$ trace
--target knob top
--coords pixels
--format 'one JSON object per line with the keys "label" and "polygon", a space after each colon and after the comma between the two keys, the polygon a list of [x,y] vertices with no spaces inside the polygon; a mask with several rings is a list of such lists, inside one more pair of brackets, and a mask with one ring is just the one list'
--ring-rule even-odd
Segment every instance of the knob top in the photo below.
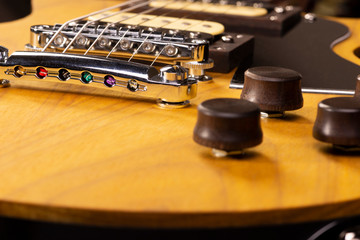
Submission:
{"label": "knob top", "polygon": [[278,82],[297,81],[301,80],[302,76],[297,72],[293,70],[285,68],[269,66],[263,66],[259,67],[254,67],[249,69],[245,72],[245,76],[246,76],[255,80],[263,81]]}
{"label": "knob top", "polygon": [[356,99],[348,97],[335,97],[337,98],[332,98],[326,99],[319,103],[318,107],[324,111],[338,113],[349,113],[347,114],[356,113],[360,113],[360,101]]}
{"label": "knob top", "polygon": [[205,115],[214,117],[225,118],[237,118],[246,117],[258,114],[259,109],[257,105],[248,101],[236,99],[228,98],[221,98],[217,99],[213,99],[202,102],[198,107],[198,111]]}
{"label": "knob top", "polygon": [[256,67],[248,69],[245,73],[245,77],[244,86],[241,94],[241,98],[258,104],[262,112],[281,112],[298,109],[303,106],[303,101],[301,89],[301,75],[297,72],[293,70],[279,67],[265,66],[261,67]]}
{"label": "knob top", "polygon": [[255,146],[262,142],[262,133],[260,125],[260,111],[257,105],[248,101],[239,99],[220,98],[205,101],[198,106],[198,119],[194,131],[194,141],[202,145],[221,150],[228,151],[236,151]]}
{"label": "knob top", "polygon": [[313,137],[321,141],[331,143],[335,145],[352,147],[355,146],[360,146],[360,103],[359,99],[355,98],[345,97],[328,98],[319,103],[317,117],[313,129]]}

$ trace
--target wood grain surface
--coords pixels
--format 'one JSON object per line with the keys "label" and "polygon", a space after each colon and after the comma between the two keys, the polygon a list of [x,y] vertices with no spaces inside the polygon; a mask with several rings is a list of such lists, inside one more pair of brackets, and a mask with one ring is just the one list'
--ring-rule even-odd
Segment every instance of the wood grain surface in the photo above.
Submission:
{"label": "wood grain surface", "polygon": [[[329,146],[314,139],[312,133],[318,102],[333,95],[304,94],[304,108],[289,113],[285,119],[263,119],[261,123],[264,135],[263,143],[247,151],[245,157],[217,159],[211,156],[210,150],[195,143],[191,137],[196,120],[197,105],[207,99],[222,97],[239,98],[241,91],[228,88],[232,73],[226,74],[211,73],[214,79],[211,83],[199,84],[198,95],[187,109],[165,110],[158,108],[152,100],[139,101],[130,97],[111,97],[95,93],[87,94],[70,93],[56,85],[50,86],[50,90],[38,90],[36,85],[25,87],[21,85],[0,90],[0,215],[56,222],[76,223],[109,226],[152,227],[219,227],[290,223],[328,219],[360,214],[360,156],[355,154],[340,154],[333,152]],[[109,1],[89,0],[72,1],[68,0],[57,1],[33,0],[33,14],[21,20],[0,24],[0,43],[12,51],[21,49],[28,40],[30,24],[42,24],[61,23],[68,19],[117,3]],[[335,51],[342,56],[357,63],[360,61],[353,56],[352,51],[358,45],[360,27],[357,20],[343,20],[354,32],[350,40],[336,47]]]}

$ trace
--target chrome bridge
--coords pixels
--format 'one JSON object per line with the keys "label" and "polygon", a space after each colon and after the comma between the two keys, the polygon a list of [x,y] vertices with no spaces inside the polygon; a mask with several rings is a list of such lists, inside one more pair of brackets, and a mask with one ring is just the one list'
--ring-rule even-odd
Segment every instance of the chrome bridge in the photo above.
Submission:
{"label": "chrome bridge", "polygon": [[[209,42],[213,39],[212,35],[205,33],[197,33],[186,31],[177,31],[166,29],[156,29],[138,26],[134,27],[122,24],[116,24],[109,26],[105,23],[101,23],[91,24],[85,27],[83,22],[70,25],[61,30],[52,42],[47,51],[51,51],[61,52],[73,41],[67,52],[75,53],[105,56],[127,59],[132,56],[136,49],[138,54],[134,55],[134,59],[145,61],[152,61],[156,58],[157,62],[168,64],[175,64],[178,62],[184,62],[195,61],[199,62],[207,60],[209,48]],[[29,51],[40,51],[50,40],[62,25],[57,25],[36,25],[31,27],[31,34],[30,43],[26,46]]]}
{"label": "chrome bridge", "polygon": [[83,86],[85,88],[91,87],[104,89],[117,92],[134,94],[140,97],[156,99],[158,104],[162,107],[173,108],[179,108],[189,105],[189,100],[195,97],[197,92],[197,81],[188,76],[188,72],[185,68],[176,65],[163,67],[160,72],[155,68],[147,65],[116,59],[92,56],[46,52],[14,52],[10,57],[6,48],[0,46],[0,86],[5,87],[10,86],[10,83],[19,80],[25,80],[41,82],[58,82],[64,84],[71,84]]}

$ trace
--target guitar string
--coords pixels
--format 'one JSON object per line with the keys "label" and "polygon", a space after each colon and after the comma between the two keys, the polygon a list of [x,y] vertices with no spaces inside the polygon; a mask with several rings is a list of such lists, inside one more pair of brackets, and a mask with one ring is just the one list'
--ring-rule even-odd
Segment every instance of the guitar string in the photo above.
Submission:
{"label": "guitar string", "polygon": [[[111,50],[106,57],[107,59],[111,54],[111,53],[115,51],[117,47],[123,39],[128,32],[129,32],[130,28],[129,27],[122,36],[114,46]],[[122,28],[121,26],[120,31]]]}
{"label": "guitar string", "polygon": [[[212,16],[210,16],[207,18],[200,21],[197,25],[203,24],[205,22],[211,20],[220,15],[225,14],[226,14],[226,10],[225,12],[217,13],[212,13]],[[202,9],[196,11],[192,11],[192,12],[188,14],[183,16],[181,19],[186,18],[192,18],[190,17],[198,13],[203,11],[204,8],[200,8]],[[165,48],[165,45],[162,50],[159,53],[151,64],[150,66],[152,66],[155,62],[157,58],[158,58]],[[202,1],[200,2],[203,6],[203,4],[210,4],[212,5],[217,3]],[[180,9],[183,9],[188,6],[190,5],[188,4],[181,8],[172,10],[175,11]],[[182,29],[185,30],[190,30],[188,29],[194,26],[191,26],[187,27],[189,28]],[[191,3],[189,4],[191,4],[195,1],[191,1]],[[217,4],[221,4],[219,1]]]}
{"label": "guitar string", "polygon": [[[157,10],[165,7],[165,5],[158,7],[154,7],[146,10],[139,13],[134,14],[136,15],[126,17],[118,21],[109,23],[106,26],[94,41],[90,47],[87,50],[84,54],[85,55],[88,53],[95,44],[101,37],[111,25],[123,22],[124,21],[134,18],[140,15],[141,15]],[[112,49],[107,56],[108,57],[115,49]],[[134,26],[137,26],[143,23],[143,22],[141,22]],[[176,0],[174,0],[170,2],[174,2]],[[117,46],[119,43],[116,44],[116,45]],[[143,21],[145,22],[147,21]]]}
{"label": "guitar string", "polygon": [[[166,46],[169,46],[167,45],[166,45],[160,50],[162,51],[159,51],[155,58],[150,65],[150,66],[154,65],[158,58],[165,49]],[[176,11],[180,9],[184,9],[193,3],[194,2],[191,2],[178,9],[173,9],[167,13],[163,15],[166,15],[172,12]],[[190,14],[186,15],[185,15],[179,19],[184,19],[188,17],[190,15],[191,15],[193,14]],[[174,33],[168,42],[169,43],[171,43],[171,41],[175,36],[176,33]],[[189,27],[184,29],[184,30],[188,30],[190,27],[189,25]],[[201,12],[199,11],[194,11],[197,12]],[[165,24],[163,27],[166,26]],[[183,0],[182,2],[184,2]]]}
{"label": "guitar string", "polygon": [[[118,21],[109,23],[107,25],[98,36],[94,41],[92,45],[88,48],[84,55],[86,55],[100,38],[111,25],[118,23],[122,23],[122,22],[136,17],[140,15],[141,15],[157,10],[165,7],[165,5],[158,7],[154,7],[141,12],[131,16],[126,17]],[[115,51],[117,46],[119,45],[124,36],[122,36],[109,53],[106,57],[108,58],[111,54],[111,53]],[[141,22],[136,25],[133,26],[135,27],[147,21],[142,21],[144,22]],[[174,0],[170,2],[174,2],[176,0]],[[128,32],[127,30],[126,33]]]}
{"label": "guitar string", "polygon": [[[168,45],[165,45],[156,55],[154,59],[150,65],[151,66],[156,62],[158,58]],[[186,8],[187,7],[193,3],[189,3],[182,6],[182,7],[178,9],[174,9],[165,13],[159,16],[163,16],[168,14],[172,12],[177,10]],[[194,13],[190,13],[192,14],[185,15],[180,18],[177,19],[177,21],[187,18],[189,16],[193,15]],[[176,33],[176,31],[166,43],[170,44],[172,43],[171,40],[175,37]],[[129,61],[133,58],[140,48],[141,46],[134,52],[134,53],[130,58],[128,61]],[[190,26],[188,27],[181,30],[187,30],[194,26]],[[198,24],[202,24],[201,23],[206,21],[207,20],[203,20],[198,23]],[[168,25],[172,23],[169,23],[164,25],[163,24],[162,28]],[[197,12],[201,12],[199,11],[195,11],[195,14]],[[144,42],[146,40],[145,38]]]}
{"label": "guitar string", "polygon": [[149,32],[147,36],[141,43],[138,47],[133,53],[132,55],[128,60],[128,62],[130,62],[134,56],[135,56],[146,41],[153,32],[152,30],[151,32]]}
{"label": "guitar string", "polygon": [[[65,53],[81,33],[86,27],[90,24],[109,17],[117,15],[124,12],[130,11],[132,10],[148,4],[155,0],[151,0],[142,4],[135,5],[135,6],[123,9],[117,12],[86,23],[82,27],[72,40],[67,46],[62,53]],[[66,23],[59,28],[58,32],[56,32],[53,38],[67,25],[72,22],[87,17],[92,16],[96,14],[111,10],[115,8],[119,7],[119,5],[112,7],[92,13],[76,19],[77,20],[71,20]],[[162,8],[166,7],[166,4],[160,7],[154,7],[139,13],[134,16],[123,19],[117,22],[121,22],[139,15],[153,11]],[[84,55],[86,55],[89,51],[100,38],[112,24],[108,24],[96,39],[93,43],[87,50]],[[134,52],[128,61],[131,61],[133,57],[137,54],[139,50],[143,45],[144,43],[153,32],[152,30],[148,35]],[[158,53],[155,58],[151,65],[153,65],[164,50],[167,45],[165,45]],[[120,39],[115,46],[109,53],[107,56],[108,58],[118,45],[121,40]],[[184,15],[181,19],[190,16],[195,13]],[[167,43],[171,43],[171,41],[175,35],[174,33],[173,35]],[[187,8],[188,4],[179,9]],[[121,37],[122,40],[126,34],[128,31]],[[47,45],[51,43],[52,39],[51,38]],[[126,5],[127,2],[121,5],[123,6]],[[169,13],[165,13],[161,15],[166,15]],[[47,46],[45,46],[43,50],[45,50]],[[141,25],[140,23],[135,26]],[[169,3],[174,2],[173,0]],[[147,21],[141,22],[143,23]]]}
{"label": "guitar string", "polygon": [[[145,5],[156,0],[151,0],[142,4],[136,5],[136,6],[124,9],[112,14],[95,20],[90,22],[88,22],[82,26],[82,27],[72,40],[67,46],[64,50],[63,53],[65,53],[81,33],[89,24],[96,22],[100,20],[108,18],[116,15],[130,11]],[[105,32],[111,25],[116,23],[120,23],[128,19],[130,19],[142,14],[148,13],[155,10],[163,8],[167,5],[166,4],[160,7],[154,7],[150,9],[148,9],[142,12],[138,13],[133,16],[126,17],[125,19],[121,19],[120,21],[109,23],[95,40],[92,45],[91,45],[84,54],[85,56],[96,43]],[[145,43],[143,42],[142,42],[138,49],[135,50],[133,54],[128,61],[132,59],[134,55],[138,53],[139,48]],[[115,48],[115,46],[109,53],[107,56],[108,58],[112,52],[114,52]],[[134,26],[137,26],[147,21],[144,21]],[[115,45],[117,46],[120,42],[122,40],[118,40],[120,41]],[[169,3],[177,1],[175,0],[171,1]],[[148,36],[144,41],[147,40]],[[123,37],[120,39],[123,39],[124,35]],[[152,33],[151,31],[150,34]]]}
{"label": "guitar string", "polygon": [[[158,58],[164,50],[165,50],[166,46],[170,46],[171,45],[166,45],[161,49],[162,50],[158,52],[158,55],[157,53],[154,59],[150,65],[150,66],[154,66],[153,65],[157,60]],[[171,38],[166,42],[170,44],[171,42],[171,41],[175,35],[174,33]]]}
{"label": "guitar string", "polygon": [[[117,22],[113,22],[112,24],[116,23],[120,23],[128,19],[130,19],[142,14],[150,12],[156,10],[166,7],[166,4],[159,7],[154,7],[139,13],[134,16],[131,16],[127,18],[121,20]],[[128,60],[129,63],[133,58],[139,51],[145,42],[153,32],[154,31],[150,31],[148,34],[148,36],[143,40],[139,46],[133,53]],[[126,31],[124,35],[119,40],[112,49],[106,57],[107,59],[116,49],[116,48],[120,43],[128,31]],[[139,26],[139,25],[151,20],[151,19],[138,23],[137,25],[133,25],[133,27]],[[102,36],[104,31],[99,35],[97,39],[98,39]],[[174,2],[176,2],[176,0],[174,0],[167,3],[168,4]],[[168,13],[164,13],[164,14],[156,17],[159,17]],[[180,19],[182,18],[178,18],[178,20]],[[172,36],[171,40],[174,36]],[[163,51],[162,49],[161,53]],[[92,46],[94,45],[93,43]],[[87,53],[89,50],[88,48],[88,50]]]}
{"label": "guitar string", "polygon": [[[153,32],[154,31],[150,31],[147,36],[138,47],[133,53],[128,60],[129,63],[133,58],[139,51],[145,42]],[[169,13],[171,11],[169,11],[157,16],[157,18],[163,16]],[[147,22],[151,20],[150,19],[148,20],[147,20],[137,24],[136,26],[140,26],[139,25]],[[163,51],[166,46],[164,46],[162,50],[158,53],[164,52]],[[162,8],[163,8],[169,4],[168,2],[167,4],[161,7]],[[175,1],[170,1],[170,3],[175,2],[178,0],[173,0]],[[176,35],[174,34],[171,38],[170,41]],[[159,53],[157,57],[156,58],[155,56],[155,60],[157,59],[159,55]],[[178,18],[177,21],[181,19],[183,18]],[[163,28],[163,27],[164,26],[160,27]],[[151,64],[150,66],[152,66]],[[154,61],[153,62],[154,64]]]}
{"label": "guitar string", "polygon": [[150,0],[149,2],[145,2],[141,4],[136,5],[128,8],[123,9],[119,11],[106,16],[101,17],[95,20],[89,21],[85,23],[73,38],[63,51],[62,53],[64,53],[71,47],[74,42],[87,26],[91,24],[99,21],[106,18],[112,17],[121,13],[127,12],[146,5],[150,2],[154,1],[156,0]]}
{"label": "guitar string", "polygon": [[[165,49],[166,46],[164,46],[161,50],[156,56],[152,63],[149,65],[151,66],[155,63],[158,58]],[[196,10],[198,11],[193,11],[193,12],[186,15],[179,19],[184,19],[197,13],[202,12],[202,10]],[[193,3],[193,2],[190,3],[178,9],[174,9],[171,11],[169,12],[172,12],[180,9],[184,9]],[[196,25],[198,25],[202,24],[204,22],[209,20],[209,18],[208,18],[201,21]],[[194,26],[190,26],[184,29],[182,30],[190,30],[188,29]],[[170,42],[175,35],[175,33],[170,39],[168,43],[172,43]],[[201,3],[204,4],[204,2]],[[166,26],[165,24],[164,26]]]}
{"label": "guitar string", "polygon": [[[127,33],[130,29],[130,27],[119,40],[112,49],[106,57],[107,58],[115,51],[117,47],[123,39]],[[141,22],[136,25],[133,26],[140,26],[138,25],[148,22],[146,21],[150,21],[148,20]],[[156,16],[156,18],[160,17],[166,14],[165,12],[164,14],[163,14]],[[165,5],[161,7],[160,8],[163,8],[167,5]],[[172,0],[174,1],[170,1],[172,2],[176,2],[176,0]],[[154,9],[150,9],[153,10],[160,9],[158,8]],[[121,20],[120,24],[123,21],[125,20]]]}
{"label": "guitar string", "polygon": [[[129,63],[132,59],[138,52],[142,46],[148,38],[153,32],[152,30],[148,35],[143,41],[140,45],[134,52],[130,58],[129,57],[128,61]],[[150,66],[152,66],[155,62],[155,60],[157,60],[159,56],[163,51],[167,45],[166,44],[158,53],[154,60]],[[175,35],[175,33],[174,33],[170,40],[166,43],[171,43],[171,41]],[[166,12],[157,17],[163,16],[169,13],[169,12],[170,11]],[[146,23],[146,22],[150,20],[148,20],[141,23],[140,24]],[[177,21],[181,20],[183,17],[182,18],[178,18]],[[170,1],[170,3],[175,2],[176,2],[176,0],[174,1]],[[164,26],[160,27],[163,28],[163,27]],[[164,7],[166,6],[165,4]]]}
{"label": "guitar string", "polygon": [[[55,39],[62,30],[71,23],[74,22],[87,18],[91,16],[115,9],[129,4],[131,2],[125,2],[111,7],[94,12],[74,19],[72,19],[64,23],[55,33],[52,37],[47,43],[41,51],[44,52],[50,45]],[[143,1],[141,0],[132,0],[133,3]]]}

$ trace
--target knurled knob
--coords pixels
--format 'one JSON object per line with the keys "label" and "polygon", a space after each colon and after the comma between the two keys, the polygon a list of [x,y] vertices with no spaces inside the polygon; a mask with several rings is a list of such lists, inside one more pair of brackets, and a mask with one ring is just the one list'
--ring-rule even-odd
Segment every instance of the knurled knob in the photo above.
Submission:
{"label": "knurled knob", "polygon": [[301,89],[301,80],[302,76],[297,72],[293,70],[279,67],[265,66],[260,67],[255,67],[248,69],[245,73],[245,77],[244,86],[241,95],[241,99],[245,99],[258,104],[262,112],[281,112],[298,109],[303,106],[303,99]]}
{"label": "knurled knob", "polygon": [[326,99],[319,103],[318,108],[317,117],[313,129],[313,135],[315,139],[325,142],[333,144],[337,146],[354,147],[360,147],[360,101],[358,98],[346,97],[338,97]]}
{"label": "knurled knob", "polygon": [[181,62],[181,66],[185,68],[189,69],[189,76],[201,81],[206,81],[211,80],[211,77],[205,75],[205,70],[207,69],[211,69],[214,65],[214,61],[211,59],[206,60],[208,61],[203,61],[199,62],[195,61],[185,62]]}
{"label": "knurled knob", "polygon": [[262,132],[260,124],[260,111],[257,105],[246,100],[227,98],[219,98],[205,101],[198,106],[198,117],[193,136],[194,141],[202,145],[215,149],[226,151],[226,152],[239,151],[243,149],[255,146],[262,142]]}
{"label": "knurled knob", "polygon": [[212,59],[208,59],[210,60],[199,62],[195,61],[185,62],[181,62],[181,66],[185,67],[186,68],[194,69],[199,70],[209,69],[213,67],[214,65],[214,61]]}

